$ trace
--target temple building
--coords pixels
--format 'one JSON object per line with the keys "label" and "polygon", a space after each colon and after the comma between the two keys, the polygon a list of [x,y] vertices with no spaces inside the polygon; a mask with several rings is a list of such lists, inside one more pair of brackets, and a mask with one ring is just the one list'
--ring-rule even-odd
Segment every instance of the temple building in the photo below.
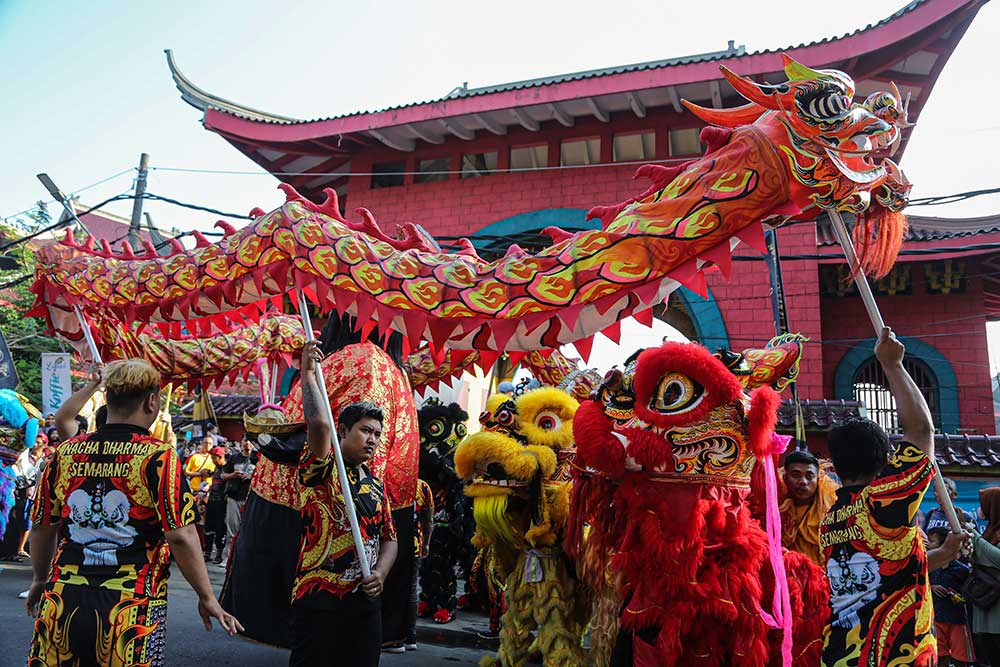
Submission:
{"label": "temple building", "polygon": [[[841,36],[779,49],[751,52],[731,42],[720,51],[476,88],[460,87],[441,99],[305,121],[249,108],[202,90],[182,73],[168,50],[167,64],[184,101],[202,112],[201,123],[267,171],[319,202],[324,188],[334,188],[348,211],[360,206],[370,209],[384,227],[407,221],[420,224],[446,247],[467,235],[485,255],[501,253],[513,242],[532,249],[550,243],[539,231],[549,225],[571,230],[597,227],[584,216],[591,206],[621,202],[646,187],[632,179],[638,163],[684,161],[702,153],[699,134],[703,124],[681,105],[681,98],[716,109],[745,103],[720,75],[719,64],[764,83],[783,82],[782,52],[809,66],[844,70],[856,79],[858,100],[895,82],[904,96],[910,95],[909,118],[918,122],[937,78],[985,0],[915,0],[884,20]],[[927,396],[942,436],[940,450],[949,468],[967,476],[980,473],[969,466],[1000,464],[994,443],[995,423],[985,323],[1000,317],[1000,216],[958,220],[912,216],[910,231],[894,271],[874,285],[886,321],[900,333],[907,345],[907,366]],[[828,427],[852,414],[864,413],[892,429],[896,413],[872,353],[874,339],[860,299],[848,283],[844,259],[825,218],[778,229],[790,329],[809,337],[798,385],[811,447],[822,452]],[[658,312],[664,320],[711,349],[724,346],[737,350],[763,344],[774,335],[768,267],[756,250],[739,247],[729,281],[712,274],[706,299],[680,288]],[[793,412],[785,406],[781,423],[790,428]]]}

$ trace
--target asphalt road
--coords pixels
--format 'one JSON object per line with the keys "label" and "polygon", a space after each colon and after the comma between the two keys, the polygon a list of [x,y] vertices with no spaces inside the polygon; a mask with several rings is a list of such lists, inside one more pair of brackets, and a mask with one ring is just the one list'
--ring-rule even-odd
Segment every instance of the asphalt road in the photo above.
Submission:
{"label": "asphalt road", "polygon": [[[167,649],[167,665],[173,667],[201,666],[206,667],[279,667],[287,664],[287,652],[226,635],[216,627],[211,633],[206,632],[196,611],[196,596],[174,567],[169,586]],[[32,634],[32,622],[25,612],[23,600],[17,598],[18,593],[28,588],[31,580],[30,563],[0,563],[0,634],[0,667],[20,667],[25,665]],[[417,651],[400,654],[383,654],[380,666],[385,667],[420,667],[436,665],[475,666],[485,651],[438,645],[422,644]],[[216,590],[221,589],[223,569],[209,564],[210,577]]]}

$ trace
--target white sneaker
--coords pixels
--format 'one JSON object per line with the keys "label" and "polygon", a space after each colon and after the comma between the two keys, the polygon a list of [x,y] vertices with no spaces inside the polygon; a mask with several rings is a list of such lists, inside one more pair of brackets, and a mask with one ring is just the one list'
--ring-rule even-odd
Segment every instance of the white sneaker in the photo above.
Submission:
{"label": "white sneaker", "polygon": [[18,598],[21,599],[27,599],[29,595],[29,591],[26,590],[18,594]]}
{"label": "white sneaker", "polygon": [[405,643],[403,648],[407,651],[413,651],[417,650],[417,644],[415,643]]}
{"label": "white sneaker", "polygon": [[381,648],[382,652],[389,653],[393,653],[398,654],[406,652],[406,648],[401,645],[396,646],[385,646]]}

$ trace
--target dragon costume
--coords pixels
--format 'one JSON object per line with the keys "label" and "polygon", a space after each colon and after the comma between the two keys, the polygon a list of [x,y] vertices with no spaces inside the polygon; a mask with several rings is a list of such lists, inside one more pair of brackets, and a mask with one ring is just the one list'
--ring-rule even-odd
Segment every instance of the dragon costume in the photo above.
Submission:
{"label": "dragon costume", "polygon": [[[582,403],[573,424],[578,450],[569,544],[601,610],[620,608],[621,642],[637,667],[758,667],[792,663],[805,667],[818,665],[822,629],[828,613],[828,594],[822,570],[801,554],[781,551],[776,495],[765,528],[751,516],[748,504],[755,467],[774,483],[773,456],[783,450],[786,440],[777,447],[773,432],[779,397],[767,384],[782,386],[797,374],[801,340],[788,336],[774,340],[767,349],[735,354],[724,350],[714,356],[698,344],[667,343],[634,356],[623,370],[611,370],[593,399]],[[610,654],[606,627],[594,651],[604,665]]]}
{"label": "dragon costume", "polygon": [[285,183],[286,203],[268,214],[255,209],[256,220],[238,231],[221,222],[225,235],[216,245],[198,236],[197,248],[185,249],[177,242],[170,257],[160,257],[151,246],[141,257],[125,246],[120,253],[67,239],[40,249],[33,289],[38,299],[30,314],[45,316],[53,329],[75,343],[83,339],[73,306],[88,313],[107,312],[123,322],[163,322],[176,339],[185,320],[189,331],[227,330],[261,316],[268,304],[297,289],[326,311],[352,314],[360,325],[401,332],[412,351],[426,340],[438,358],[447,350],[473,351],[494,359],[501,351],[526,352],[578,341],[585,349],[589,338],[602,330],[614,337],[623,318],[649,309],[682,284],[704,294],[706,269],[717,267],[728,277],[735,239],[763,249],[763,225],[776,226],[789,219],[812,219],[821,208],[856,212],[863,221],[855,229],[867,270],[877,273],[889,266],[902,239],[902,215],[910,187],[889,156],[906,124],[904,103],[895,92],[874,93],[863,104],[853,103],[854,82],[842,71],[813,70],[786,58],[787,83],[764,85],[723,70],[733,87],[752,102],[738,109],[716,110],[687,105],[698,117],[722,126],[705,128],[706,155],[677,166],[646,165],[637,171],[654,182],[647,191],[619,205],[596,207],[590,214],[602,220],[602,228],[571,233],[549,227],[554,245],[532,255],[513,245],[505,256],[491,262],[481,259],[467,240],[456,253],[444,253],[414,225],[404,224],[394,236],[383,231],[369,211],[359,208],[360,221],[345,218],[332,189],[323,205],[307,201]]}
{"label": "dragon costume", "polygon": [[569,505],[570,465],[573,454],[573,418],[579,404],[574,398],[556,388],[542,387],[512,399],[503,394],[491,397],[482,418],[483,430],[467,437],[455,452],[456,472],[470,484],[465,492],[473,498],[477,530],[474,544],[490,551],[496,573],[505,583],[504,597],[508,608],[504,615],[500,649],[496,658],[485,657],[480,665],[522,666],[533,646],[542,655],[545,666],[576,666],[586,663],[581,644],[587,609],[581,604],[572,567],[562,548]]}
{"label": "dragon costume", "polygon": [[[695,115],[715,125],[702,131],[707,154],[677,166],[645,165],[637,171],[653,183],[644,193],[617,205],[595,207],[589,214],[601,220],[601,228],[573,233],[549,227],[553,245],[532,255],[513,245],[504,257],[491,262],[479,258],[470,242],[462,239],[459,252],[445,253],[415,225],[407,223],[389,235],[367,209],[357,209],[359,220],[347,220],[332,189],[322,204],[307,201],[285,183],[286,203],[268,213],[255,208],[253,222],[238,231],[222,222],[224,237],[214,245],[196,232],[196,248],[186,250],[176,241],[169,257],[161,257],[150,244],[139,257],[126,245],[116,254],[109,245],[78,244],[71,235],[38,251],[33,291],[38,299],[30,314],[45,317],[51,329],[82,348],[84,336],[75,313],[103,313],[125,323],[155,323],[167,338],[180,339],[184,328],[203,336],[229,332],[259,318],[291,291],[299,291],[324,311],[350,314],[362,329],[401,332],[410,351],[426,342],[432,360],[456,366],[475,351],[486,368],[504,350],[517,354],[575,343],[585,351],[596,332],[617,338],[622,318],[645,313],[681,285],[705,295],[705,271],[716,268],[728,277],[735,245],[741,241],[764,251],[763,230],[794,219],[809,220],[823,210],[850,211],[859,217],[854,233],[862,258],[858,269],[877,275],[888,270],[902,242],[910,184],[890,158],[906,125],[906,105],[896,90],[875,93],[855,104],[852,78],[840,71],[811,69],[785,57],[786,83],[762,84],[722,69],[729,83],[750,103],[735,109],[707,109],[687,104]],[[766,453],[769,400],[763,392],[756,403],[728,396],[729,417],[753,418],[738,442],[745,444],[724,477],[741,477],[751,459]],[[723,610],[705,601],[703,616],[693,600],[681,620],[715,614],[737,630],[723,639],[749,649],[739,664],[765,664],[766,629],[746,610]],[[703,485],[721,490],[712,507],[733,509],[694,514],[690,527],[705,525],[721,538],[744,525],[742,480],[737,486]],[[625,458],[617,438],[598,438],[611,432],[608,419],[584,426],[597,431],[583,442],[607,454],[605,472],[618,474]],[[649,463],[664,467],[680,450],[649,429],[632,428]],[[643,560],[633,548],[656,537],[654,532],[626,531],[614,561],[628,579]],[[669,576],[640,587],[631,579],[631,609],[672,586]],[[655,608],[628,615],[626,627],[647,629],[664,620]],[[751,566],[760,554],[760,541],[736,545]],[[738,579],[746,584],[745,601],[759,600],[746,567]],[[613,487],[624,508],[641,501],[628,495],[629,484]],[[657,636],[677,639],[679,621],[671,620]],[[664,484],[645,502],[652,503],[677,485]],[[736,386],[720,372],[716,384],[724,390]],[[653,409],[636,405],[637,417],[652,419]],[[405,477],[416,469],[415,446],[411,469],[390,472]],[[399,479],[409,497],[410,481]],[[695,641],[685,651],[700,650]]]}
{"label": "dragon costume", "polygon": [[435,510],[428,554],[424,559],[420,571],[420,588],[418,612],[421,617],[431,616],[437,623],[447,623],[454,619],[457,590],[456,567],[465,548],[463,484],[456,474],[453,459],[454,450],[466,435],[468,415],[457,403],[446,405],[435,399],[427,399],[418,412],[420,436],[419,477],[429,485],[433,494]]}

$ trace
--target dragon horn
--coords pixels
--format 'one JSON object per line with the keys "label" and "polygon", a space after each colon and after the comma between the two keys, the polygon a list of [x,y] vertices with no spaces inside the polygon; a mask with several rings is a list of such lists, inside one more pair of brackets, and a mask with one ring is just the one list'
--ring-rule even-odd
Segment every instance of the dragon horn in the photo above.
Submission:
{"label": "dragon horn", "polygon": [[783,67],[786,75],[790,81],[796,81],[813,80],[826,78],[824,74],[800,63],[782,52]]}
{"label": "dragon horn", "polygon": [[767,109],[754,102],[736,108],[722,109],[707,108],[693,103],[683,98],[680,102],[697,117],[712,125],[729,128],[734,128],[754,123]]}
{"label": "dragon horn", "polygon": [[720,70],[726,79],[740,95],[746,99],[767,109],[776,110],[780,108],[773,86],[758,84],[750,79],[737,74],[722,64]]}

